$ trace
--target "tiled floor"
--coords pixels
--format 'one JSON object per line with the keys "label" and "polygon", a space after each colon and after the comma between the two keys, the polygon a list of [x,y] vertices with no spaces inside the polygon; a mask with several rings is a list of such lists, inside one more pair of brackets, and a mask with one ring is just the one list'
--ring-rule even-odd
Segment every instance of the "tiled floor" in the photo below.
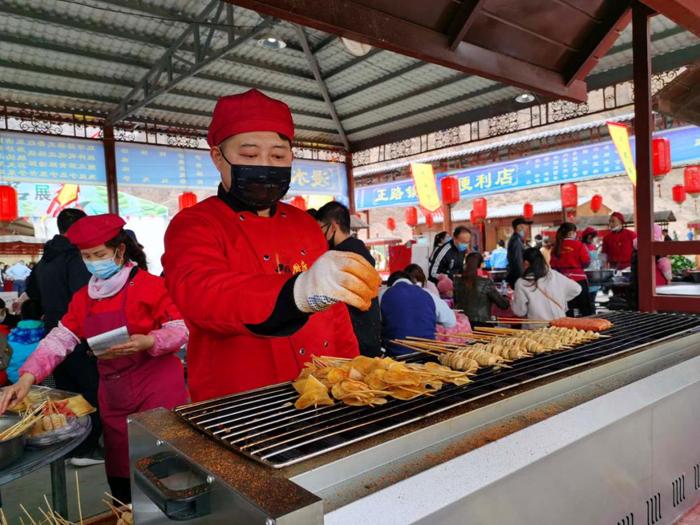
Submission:
{"label": "tiled floor", "polygon": [[[23,515],[19,506],[21,504],[37,518],[41,517],[38,506],[45,507],[44,494],[48,496],[50,501],[51,488],[49,466],[25,477],[3,486],[1,490],[3,509],[10,525],[20,524],[20,517],[24,517],[24,523],[29,523],[27,517]],[[81,504],[84,517],[100,514],[107,510],[106,506],[102,503],[103,493],[109,490],[106,479],[103,465],[98,465],[78,469],[81,497]],[[77,521],[78,516],[77,507],[75,476],[76,469],[67,465],[66,470],[69,519]]]}
{"label": "tiled floor", "polygon": [[676,521],[676,525],[700,525],[700,504],[698,504],[677,522]]}

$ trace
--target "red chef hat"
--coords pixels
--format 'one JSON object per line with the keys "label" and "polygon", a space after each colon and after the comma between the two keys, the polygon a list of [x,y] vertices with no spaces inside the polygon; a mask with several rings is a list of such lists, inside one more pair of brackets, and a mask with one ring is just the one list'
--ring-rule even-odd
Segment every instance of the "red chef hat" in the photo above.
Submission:
{"label": "red chef hat", "polygon": [[269,97],[254,88],[244,93],[219,98],[213,112],[212,119],[209,126],[207,138],[209,146],[218,146],[226,139],[234,135],[246,132],[269,131],[280,133],[291,141],[294,136],[294,125],[291,113],[288,106],[283,102]]}
{"label": "red chef hat", "polygon": [[623,225],[625,223],[625,219],[622,213],[620,212],[615,212],[611,214],[611,218],[616,218],[620,220]]}
{"label": "red chef hat", "polygon": [[582,233],[582,238],[583,238],[590,234],[595,234],[596,236],[598,235],[598,231],[595,228],[591,227],[587,227]]}
{"label": "red chef hat", "polygon": [[66,234],[69,241],[80,249],[88,249],[103,244],[117,236],[126,223],[121,217],[115,214],[101,214],[103,215],[87,216],[82,218],[75,222],[68,230]]}

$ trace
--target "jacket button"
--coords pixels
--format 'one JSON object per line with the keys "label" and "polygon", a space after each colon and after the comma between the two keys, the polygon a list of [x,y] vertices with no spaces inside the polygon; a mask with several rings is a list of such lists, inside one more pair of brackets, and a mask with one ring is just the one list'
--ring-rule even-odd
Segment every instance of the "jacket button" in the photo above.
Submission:
{"label": "jacket button", "polygon": [[287,215],[286,212],[281,212],[281,217],[286,218]]}
{"label": "jacket button", "polygon": [[301,252],[300,252],[302,256],[306,256],[306,252],[307,253],[305,249],[302,249]]}
{"label": "jacket button", "polygon": [[239,218],[242,222],[243,221],[245,220],[245,217],[242,215],[240,215]]}
{"label": "jacket button", "polygon": [[303,356],[305,354],[305,350],[303,347],[299,349],[299,354]]}
{"label": "jacket button", "polygon": [[263,255],[263,259],[264,261],[268,261],[270,260],[270,256],[268,255]]}
{"label": "jacket button", "polygon": [[328,341],[324,341],[323,344],[324,348],[327,348],[329,344]]}

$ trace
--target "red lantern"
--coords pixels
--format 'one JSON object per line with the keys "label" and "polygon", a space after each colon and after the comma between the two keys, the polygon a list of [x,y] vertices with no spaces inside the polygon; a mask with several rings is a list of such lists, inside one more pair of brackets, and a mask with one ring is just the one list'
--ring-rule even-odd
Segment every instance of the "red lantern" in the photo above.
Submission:
{"label": "red lantern", "polygon": [[386,225],[387,229],[393,232],[396,228],[396,223],[394,218],[393,217],[389,217],[388,219],[387,217]]}
{"label": "red lantern", "polygon": [[561,186],[561,196],[562,208],[565,210],[573,208],[577,208],[578,204],[578,197],[577,188],[576,184],[569,183]]}
{"label": "red lantern", "polygon": [[0,185],[0,221],[5,222],[12,222],[18,218],[18,198],[16,190],[12,186],[6,185]]}
{"label": "red lantern", "polygon": [[442,199],[444,204],[450,205],[459,202],[460,198],[459,183],[457,178],[449,176],[442,178],[441,183]]}
{"label": "red lantern", "polygon": [[405,221],[408,226],[412,228],[418,224],[418,215],[416,207],[412,206],[405,209]]}
{"label": "red lantern", "polygon": [[470,210],[470,221],[472,225],[475,225],[477,222],[477,220],[474,209]]}
{"label": "red lantern", "polygon": [[427,228],[431,229],[434,225],[434,219],[432,213],[431,213],[427,215],[426,215],[425,219]]}
{"label": "red lantern", "polygon": [[652,141],[653,167],[653,174],[658,180],[670,172],[672,166],[671,162],[670,141],[666,138],[654,138]]}
{"label": "red lantern", "polygon": [[700,197],[700,166],[696,165],[686,167],[684,171],[684,186],[685,192],[695,198]]}
{"label": "red lantern", "polygon": [[590,206],[592,211],[595,213],[597,213],[601,210],[603,202],[603,198],[600,194],[596,194],[592,197]]}
{"label": "red lantern", "polygon": [[523,207],[523,217],[528,220],[532,219],[534,215],[534,208],[532,204],[528,202],[526,202]]}
{"label": "red lantern", "polygon": [[686,199],[686,191],[683,185],[678,184],[678,185],[673,186],[672,191],[673,200],[680,206]]}
{"label": "red lantern", "polygon": [[303,211],[307,211],[307,204],[305,199],[301,196],[296,196],[291,200],[290,204],[295,207]]}
{"label": "red lantern", "polygon": [[487,216],[487,200],[484,198],[478,198],[473,201],[473,206],[474,215],[477,220],[484,220]]}
{"label": "red lantern", "polygon": [[187,208],[192,207],[197,204],[198,200],[197,195],[192,192],[185,192],[180,195],[178,199],[179,203],[179,210],[181,211]]}

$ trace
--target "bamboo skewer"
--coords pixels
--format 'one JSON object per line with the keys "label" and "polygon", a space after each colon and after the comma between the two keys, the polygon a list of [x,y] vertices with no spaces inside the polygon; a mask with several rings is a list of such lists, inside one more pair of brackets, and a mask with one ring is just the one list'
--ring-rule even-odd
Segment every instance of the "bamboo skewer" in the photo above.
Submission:
{"label": "bamboo skewer", "polygon": [[0,506],[0,525],[8,525],[8,523],[6,517],[2,508]]}
{"label": "bamboo skewer", "polygon": [[111,500],[117,503],[122,507],[127,508],[129,508],[129,506],[125,503],[121,501],[109,493],[107,492],[103,493],[108,496]]}
{"label": "bamboo skewer", "polygon": [[36,521],[31,516],[23,505],[24,504],[19,504],[20,508],[29,519],[32,524],[33,525],[37,525]]}
{"label": "bamboo skewer", "polygon": [[29,412],[18,422],[3,431],[0,435],[0,441],[8,440],[21,435],[33,426],[42,416],[42,412],[47,402],[44,402]]}
{"label": "bamboo skewer", "polygon": [[78,472],[76,469],[75,473],[76,487],[77,497],[77,501],[79,517],[79,521],[80,525],[83,525],[83,517],[81,504],[80,489],[80,488]]}

